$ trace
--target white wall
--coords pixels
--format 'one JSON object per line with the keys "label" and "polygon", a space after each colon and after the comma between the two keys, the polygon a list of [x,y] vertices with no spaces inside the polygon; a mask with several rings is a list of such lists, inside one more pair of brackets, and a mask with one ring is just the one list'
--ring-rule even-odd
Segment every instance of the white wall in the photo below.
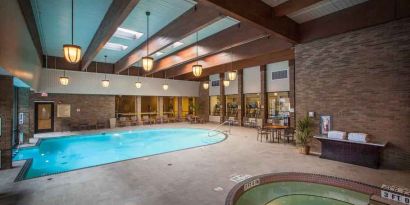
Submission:
{"label": "white wall", "polygon": [[219,80],[219,74],[213,74],[215,75],[210,75],[209,78],[209,84],[210,82],[209,89],[209,96],[210,96],[220,95],[220,86],[212,86],[212,81]]}
{"label": "white wall", "polygon": [[137,79],[137,76],[130,76],[107,74],[107,77],[110,81],[110,85],[107,89],[101,86],[101,82],[104,78],[104,74],[98,73],[91,73],[76,71],[66,71],[66,76],[70,77],[70,84],[67,86],[63,86],[59,84],[59,77],[63,75],[63,70],[47,69],[43,68],[41,72],[41,79],[38,92],[57,93],[82,94],[120,95],[131,95],[154,96],[192,96],[196,97],[199,96],[199,82],[176,80],[166,80],[170,88],[166,91],[162,90],[162,85],[165,79],[153,78],[139,78],[143,86],[139,89],[134,86]]}
{"label": "white wall", "polygon": [[238,79],[237,77],[234,81],[230,81],[230,85],[227,87],[225,87],[225,95],[239,94],[238,93]]}
{"label": "white wall", "polygon": [[243,80],[244,85],[243,90],[244,94],[249,93],[260,93],[261,87],[260,71],[260,67],[258,66],[254,66],[256,67],[245,68],[243,71]]}
{"label": "white wall", "polygon": [[[267,66],[266,80],[267,84],[267,92],[290,91],[289,90],[289,65],[288,61],[284,61],[280,62],[269,64]],[[281,71],[283,70],[287,70],[288,74],[288,78],[272,80],[272,72]]]}

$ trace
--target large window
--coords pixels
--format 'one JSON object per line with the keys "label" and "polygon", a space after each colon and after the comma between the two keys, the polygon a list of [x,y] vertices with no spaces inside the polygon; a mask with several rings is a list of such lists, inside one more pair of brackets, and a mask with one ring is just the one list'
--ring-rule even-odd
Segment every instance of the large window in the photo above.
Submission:
{"label": "large window", "polygon": [[115,108],[116,116],[119,117],[127,116],[131,116],[136,114],[136,96],[115,96]]}
{"label": "large window", "polygon": [[175,115],[175,112],[174,99],[178,99],[175,97],[163,97],[163,113],[164,115],[173,116]]}
{"label": "large window", "polygon": [[289,116],[290,114],[290,106],[289,93],[287,92],[276,92],[272,93],[268,93],[268,118],[275,124],[286,124]]}
{"label": "large window", "polygon": [[260,118],[260,107],[261,103],[260,102],[260,98],[259,94],[245,94],[245,116],[249,118]]}
{"label": "large window", "polygon": [[226,95],[226,116],[231,117],[237,117],[238,109],[238,95]]}
{"label": "large window", "polygon": [[213,116],[220,116],[221,109],[220,96],[210,96],[210,115]]}
{"label": "large window", "polygon": [[147,115],[153,117],[157,114],[157,97],[155,96],[142,96],[141,99],[141,113],[143,116]]}

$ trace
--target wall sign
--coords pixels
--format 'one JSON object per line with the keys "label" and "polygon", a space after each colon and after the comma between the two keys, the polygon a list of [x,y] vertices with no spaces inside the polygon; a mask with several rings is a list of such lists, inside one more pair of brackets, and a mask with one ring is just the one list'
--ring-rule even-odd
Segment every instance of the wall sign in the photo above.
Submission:
{"label": "wall sign", "polygon": [[398,202],[409,205],[410,203],[410,190],[400,187],[392,185],[385,185],[383,184],[381,188],[381,197],[384,198]]}
{"label": "wall sign", "polygon": [[70,104],[57,104],[57,117],[60,118],[66,118],[70,117],[71,112],[71,108]]}

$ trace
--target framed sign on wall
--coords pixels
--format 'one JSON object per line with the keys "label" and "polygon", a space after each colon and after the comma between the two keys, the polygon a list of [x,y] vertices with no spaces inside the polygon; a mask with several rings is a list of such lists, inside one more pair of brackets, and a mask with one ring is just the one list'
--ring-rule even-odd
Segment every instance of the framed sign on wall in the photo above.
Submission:
{"label": "framed sign on wall", "polygon": [[60,118],[66,118],[70,117],[71,112],[71,108],[70,104],[57,104],[57,117]]}

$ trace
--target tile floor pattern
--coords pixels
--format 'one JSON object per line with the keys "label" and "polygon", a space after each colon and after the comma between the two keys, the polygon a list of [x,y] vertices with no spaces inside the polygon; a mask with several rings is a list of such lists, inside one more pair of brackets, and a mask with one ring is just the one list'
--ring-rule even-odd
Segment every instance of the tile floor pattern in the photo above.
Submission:
{"label": "tile floor pattern", "polygon": [[[341,177],[379,186],[384,183],[410,187],[410,171],[377,170],[318,158],[317,156],[307,156],[299,154],[294,146],[286,144],[275,144],[256,141],[256,129],[234,127],[228,139],[218,144],[197,148],[131,160],[44,177],[13,183],[23,163],[15,163],[14,169],[0,171],[0,204],[22,204],[26,205],[33,204],[39,205],[56,204],[63,205],[67,204],[86,205],[96,204],[139,205],[223,205],[228,192],[236,184],[229,179],[235,175],[257,175],[275,172],[302,172],[323,174]],[[216,124],[192,125],[183,123],[123,128],[124,129],[138,129],[160,127],[190,127],[213,128]]]}

